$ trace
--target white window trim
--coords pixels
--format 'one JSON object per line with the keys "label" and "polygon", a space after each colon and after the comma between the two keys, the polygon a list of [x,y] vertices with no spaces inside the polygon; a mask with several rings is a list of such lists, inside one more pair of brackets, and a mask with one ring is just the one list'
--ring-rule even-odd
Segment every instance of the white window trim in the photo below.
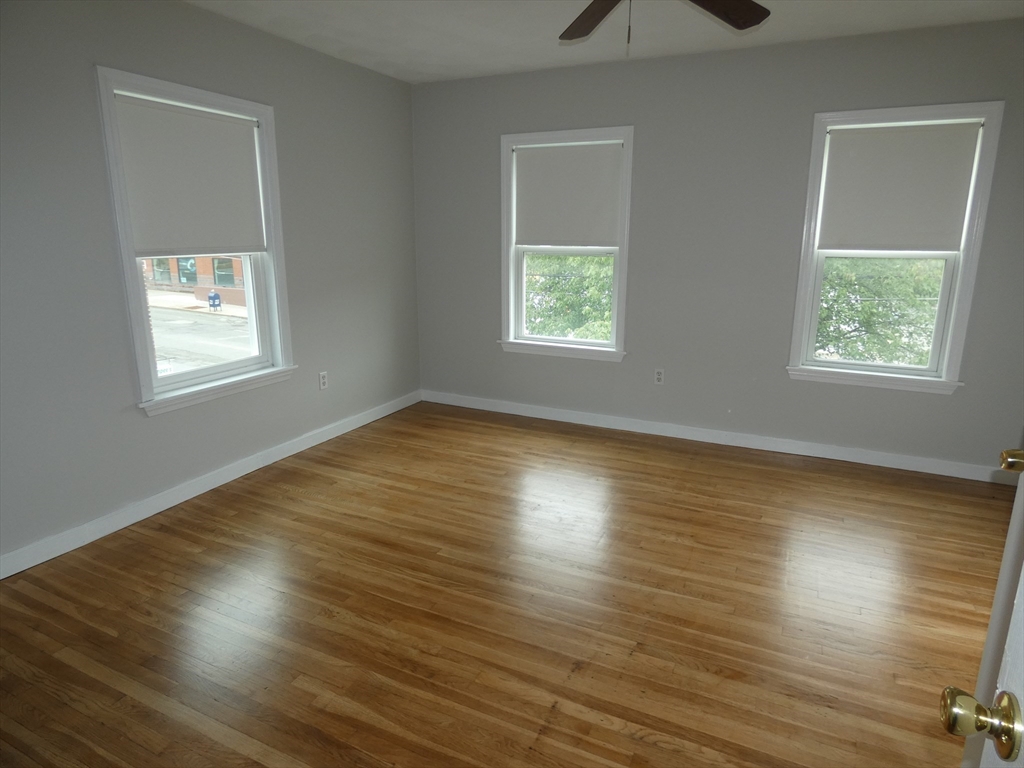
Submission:
{"label": "white window trim", "polygon": [[[624,339],[626,284],[630,212],[633,127],[629,126],[616,127],[504,135],[501,140],[502,248],[502,337],[499,341],[504,351],[618,362],[625,356]],[[623,165],[620,192],[620,222],[618,242],[603,244],[605,250],[614,249],[616,253],[613,283],[612,338],[610,343],[583,343],[577,340],[540,339],[524,336],[519,332],[521,297],[518,282],[518,252],[524,248],[531,251],[549,249],[553,244],[532,244],[518,247],[515,241],[515,198],[513,164],[514,150],[519,147],[619,142],[623,143]],[[571,252],[598,249],[579,246],[568,246],[560,250]]]}
{"label": "white window trim", "polygon": [[[824,113],[815,114],[802,250],[788,372],[792,379],[860,385],[912,391],[950,394],[963,385],[959,380],[961,362],[996,156],[1004,102],[983,102],[945,105]],[[962,249],[954,259],[948,294],[941,303],[937,324],[939,333],[945,333],[945,341],[940,343],[938,355],[927,370],[917,371],[901,367],[889,372],[881,366],[842,367],[810,360],[808,353],[816,329],[817,307],[815,301],[821,287],[816,245],[822,191],[821,186],[827,130],[835,126],[867,126],[903,123],[949,122],[958,120],[981,120],[983,126],[972,195],[969,201]],[[937,253],[935,258],[946,258],[949,254]]]}
{"label": "white window trim", "polygon": [[[296,368],[292,361],[291,340],[287,298],[273,108],[265,105],[104,67],[97,67],[105,143],[135,358],[137,365],[139,407],[151,415],[207,401],[233,393],[287,379]],[[121,162],[114,102],[115,91],[193,108],[197,107],[224,114],[258,121],[260,133],[257,153],[267,249],[263,257],[254,254],[249,260],[251,269],[261,271],[259,283],[264,287],[256,293],[257,317],[266,353],[245,367],[233,367],[221,377],[196,384],[184,375],[173,388],[160,387],[154,377],[154,352],[147,326],[147,309],[138,274],[137,258],[153,258],[155,254],[135,252],[124,174]],[[155,257],[175,257],[173,253],[159,253]],[[227,254],[203,253],[212,256]]]}

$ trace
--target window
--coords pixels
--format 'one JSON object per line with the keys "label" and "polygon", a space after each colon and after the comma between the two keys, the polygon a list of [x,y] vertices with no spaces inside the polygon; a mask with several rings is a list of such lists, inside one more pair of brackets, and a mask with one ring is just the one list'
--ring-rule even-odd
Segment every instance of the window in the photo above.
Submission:
{"label": "window", "polygon": [[632,127],[502,136],[503,229],[503,332],[501,343],[505,350],[619,361],[624,356],[623,333],[631,169]]}
{"label": "window", "polygon": [[213,258],[214,282],[216,286],[227,287],[235,287],[234,260],[229,258]]}
{"label": "window", "polygon": [[180,284],[194,285],[198,283],[198,277],[195,257],[189,258],[180,258],[176,259],[177,263],[178,276]]}
{"label": "window", "polygon": [[[281,380],[291,372],[275,151],[273,111],[270,107],[113,70],[98,68],[109,167],[139,375],[141,407],[153,414]],[[207,312],[206,286],[223,285],[238,288],[219,313]],[[152,279],[146,280],[146,262],[152,264]]]}
{"label": "window", "polygon": [[951,394],[959,385],[959,370],[1002,112],[1002,102],[822,114],[816,115],[802,257],[789,370],[792,378]]}
{"label": "window", "polygon": [[154,282],[163,283],[171,283],[170,263],[169,259],[164,258],[152,259],[153,278]]}

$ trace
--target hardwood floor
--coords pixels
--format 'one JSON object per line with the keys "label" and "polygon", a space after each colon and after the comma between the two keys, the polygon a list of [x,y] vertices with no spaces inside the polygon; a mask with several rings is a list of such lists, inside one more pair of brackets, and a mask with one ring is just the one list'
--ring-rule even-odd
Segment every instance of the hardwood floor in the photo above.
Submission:
{"label": "hardwood floor", "polygon": [[945,735],[937,720],[938,693],[946,683],[973,688],[1013,495],[1008,487],[420,404],[259,471],[0,583],[0,762],[5,766],[540,766],[688,767],[693,766],[958,766],[962,742]]}

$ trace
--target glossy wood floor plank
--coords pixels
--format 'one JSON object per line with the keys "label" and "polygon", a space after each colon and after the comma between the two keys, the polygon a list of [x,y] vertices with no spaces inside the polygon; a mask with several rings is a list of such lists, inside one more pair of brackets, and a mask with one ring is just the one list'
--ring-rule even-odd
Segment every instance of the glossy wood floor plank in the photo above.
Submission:
{"label": "glossy wood floor plank", "polygon": [[976,675],[1012,499],[1011,488],[841,463],[559,424],[422,403],[223,486],[184,504],[0,583],[0,761],[5,766],[427,766],[651,768],[682,766],[954,766],[962,745],[942,732],[937,719],[937,694],[945,683],[970,688]]}

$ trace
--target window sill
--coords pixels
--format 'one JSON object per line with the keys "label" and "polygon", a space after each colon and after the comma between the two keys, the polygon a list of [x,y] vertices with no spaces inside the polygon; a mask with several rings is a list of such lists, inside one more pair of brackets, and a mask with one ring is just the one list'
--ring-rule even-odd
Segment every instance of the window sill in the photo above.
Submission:
{"label": "window sill", "polygon": [[961,382],[918,376],[820,368],[808,366],[788,366],[787,370],[791,379],[846,384],[910,391],[946,394],[951,394],[964,384]]}
{"label": "window sill", "polygon": [[501,340],[499,342],[505,351],[522,353],[619,362],[623,359],[625,352],[619,350],[589,346],[516,340]]}
{"label": "window sill", "polygon": [[297,366],[291,365],[248,373],[216,381],[179,389],[159,394],[152,399],[139,404],[140,408],[144,409],[147,415],[151,416],[208,401],[239,392],[264,386],[286,380],[290,377]]}

